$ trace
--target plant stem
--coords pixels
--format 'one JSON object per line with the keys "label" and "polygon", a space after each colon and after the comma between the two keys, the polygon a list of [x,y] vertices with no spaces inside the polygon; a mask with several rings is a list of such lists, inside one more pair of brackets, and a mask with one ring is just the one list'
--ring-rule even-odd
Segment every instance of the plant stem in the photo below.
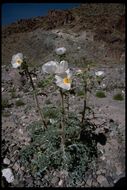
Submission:
{"label": "plant stem", "polygon": [[69,94],[67,94],[67,106],[68,116],[69,118],[69,105],[70,107],[69,102]]}
{"label": "plant stem", "polygon": [[82,119],[81,123],[83,124],[85,120],[86,107],[86,103],[87,89],[87,83],[88,82],[84,81],[85,82],[84,87],[84,106],[82,115]]}
{"label": "plant stem", "polygon": [[41,118],[42,121],[44,125],[44,128],[47,128],[47,124],[44,118],[43,112],[42,111],[39,105],[39,101],[38,100],[36,91],[32,78],[30,73],[28,69],[28,66],[26,69],[26,73],[27,73],[30,79],[31,84],[34,92],[34,95],[37,107],[39,111]]}
{"label": "plant stem", "polygon": [[61,146],[63,153],[63,164],[65,164],[65,156],[66,158],[65,151],[65,146],[64,148],[65,144],[65,137],[64,128],[65,114],[64,101],[64,96],[62,90],[63,89],[60,89],[61,99],[62,112],[61,123],[62,134],[61,139]]}

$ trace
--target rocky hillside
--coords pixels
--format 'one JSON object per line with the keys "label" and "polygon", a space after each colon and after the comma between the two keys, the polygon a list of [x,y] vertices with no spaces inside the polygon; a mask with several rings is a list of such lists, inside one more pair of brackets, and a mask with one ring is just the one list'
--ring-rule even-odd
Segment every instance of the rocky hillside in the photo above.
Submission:
{"label": "rocky hillside", "polygon": [[[21,51],[27,56],[28,56],[31,62],[35,65],[35,59],[38,64],[42,64],[42,60],[45,61],[53,56],[51,53],[53,49],[60,45],[65,46],[70,50],[68,60],[72,59],[77,50],[74,48],[81,47],[82,53],[80,50],[81,56],[81,60],[75,60],[78,62],[82,62],[83,59],[88,59],[96,62],[100,61],[95,57],[100,57],[101,61],[106,62],[110,60],[114,62],[118,62],[123,61],[124,57],[125,25],[125,8],[124,4],[103,4],[81,4],[78,8],[74,8],[70,10],[50,10],[47,16],[43,17],[37,17],[32,19],[20,20],[7,26],[2,28],[2,64],[9,64],[12,55],[17,52]],[[91,51],[92,55],[89,55]]]}

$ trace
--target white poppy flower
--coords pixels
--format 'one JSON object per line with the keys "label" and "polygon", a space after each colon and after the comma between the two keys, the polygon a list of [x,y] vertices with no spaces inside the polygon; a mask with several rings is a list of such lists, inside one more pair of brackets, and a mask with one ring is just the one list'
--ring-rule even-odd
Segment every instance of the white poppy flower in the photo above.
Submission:
{"label": "white poppy flower", "polygon": [[42,66],[42,69],[44,73],[57,74],[64,73],[68,68],[68,62],[63,60],[64,61],[62,61],[59,63],[55,61],[50,61],[46,63]]}
{"label": "white poppy flower", "polygon": [[99,71],[95,72],[96,77],[97,76],[101,76],[104,75],[104,71]]}
{"label": "white poppy flower", "polygon": [[72,74],[69,69],[67,70],[66,70],[64,75],[63,76],[61,75],[62,76],[55,75],[56,83],[56,85],[60,87],[61,88],[65,89],[66,90],[70,90],[71,86],[71,82],[72,82],[71,78]]}
{"label": "white poppy flower", "polygon": [[23,61],[23,54],[22,53],[18,53],[12,56],[12,58],[11,63],[13,67],[13,68],[17,68],[20,67]]}
{"label": "white poppy flower", "polygon": [[55,61],[50,61],[46,63],[42,66],[42,68],[43,72],[46,73],[54,74],[57,69],[59,63]]}
{"label": "white poppy flower", "polygon": [[56,48],[55,51],[57,55],[62,55],[66,53],[66,48],[62,47],[58,48]]}

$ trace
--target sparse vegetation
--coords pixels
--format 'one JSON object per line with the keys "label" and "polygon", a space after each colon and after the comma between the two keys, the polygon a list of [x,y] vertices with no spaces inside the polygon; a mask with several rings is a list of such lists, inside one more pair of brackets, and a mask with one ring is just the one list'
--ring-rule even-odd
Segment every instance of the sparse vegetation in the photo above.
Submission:
{"label": "sparse vegetation", "polygon": [[2,98],[2,109],[7,108],[9,104],[9,100],[6,98]]}
{"label": "sparse vegetation", "polygon": [[15,104],[17,107],[22,106],[26,105],[25,104],[21,99],[17,100],[16,100]]}
{"label": "sparse vegetation", "polygon": [[39,88],[44,88],[50,85],[51,85],[53,79],[52,76],[47,77],[45,80],[43,80],[39,81],[37,85]]}
{"label": "sparse vegetation", "polygon": [[101,91],[97,91],[96,93],[96,97],[101,98],[105,98],[106,97],[105,92]]}
{"label": "sparse vegetation", "polygon": [[122,101],[124,98],[122,94],[120,93],[117,94],[113,96],[113,99],[116,100]]}
{"label": "sparse vegetation", "polygon": [[11,113],[8,111],[3,111],[2,114],[3,117],[7,117],[11,116]]}
{"label": "sparse vegetation", "polygon": [[77,93],[77,96],[84,96],[84,91],[83,90],[79,90]]}

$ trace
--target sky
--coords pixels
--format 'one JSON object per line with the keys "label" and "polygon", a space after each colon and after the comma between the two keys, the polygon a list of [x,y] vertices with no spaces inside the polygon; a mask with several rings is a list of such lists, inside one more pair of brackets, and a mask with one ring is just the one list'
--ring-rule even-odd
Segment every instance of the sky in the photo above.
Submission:
{"label": "sky", "polygon": [[47,15],[48,11],[48,10],[53,9],[68,9],[72,8],[77,7],[81,4],[79,3],[3,3],[2,6],[2,20],[1,24],[3,25],[7,25],[12,23],[18,20],[22,19],[26,19],[39,16],[43,16]]}

